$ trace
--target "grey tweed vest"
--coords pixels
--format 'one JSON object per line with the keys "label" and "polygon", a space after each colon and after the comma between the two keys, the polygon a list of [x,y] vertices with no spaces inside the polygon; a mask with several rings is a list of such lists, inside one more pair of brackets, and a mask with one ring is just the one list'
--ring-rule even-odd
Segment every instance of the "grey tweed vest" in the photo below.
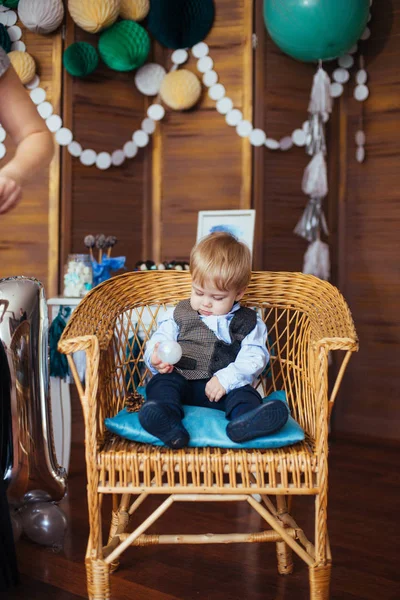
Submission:
{"label": "grey tweed vest", "polygon": [[179,328],[178,341],[182,348],[182,358],[175,366],[176,370],[183,375],[186,379],[193,380],[209,378],[217,371],[227,366],[235,360],[240,350],[243,339],[255,328],[257,321],[257,316],[254,310],[241,306],[234,314],[229,326],[229,331],[231,339],[231,344],[218,339],[211,329],[202,321],[198,313],[190,307],[190,299],[178,303],[174,311],[174,319]]}

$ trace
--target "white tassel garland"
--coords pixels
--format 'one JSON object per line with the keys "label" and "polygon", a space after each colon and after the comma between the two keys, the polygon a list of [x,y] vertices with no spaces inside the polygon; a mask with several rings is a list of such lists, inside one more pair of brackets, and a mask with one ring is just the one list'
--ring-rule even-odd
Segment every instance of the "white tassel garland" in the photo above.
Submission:
{"label": "white tassel garland", "polygon": [[329,76],[325,70],[320,66],[314,76],[313,85],[308,108],[308,112],[312,114],[318,113],[322,115],[324,113],[330,113],[332,110],[332,99],[330,93],[330,86],[331,82]]}
{"label": "white tassel garland", "polygon": [[324,198],[328,192],[327,169],[325,159],[321,150],[312,159],[306,168],[304,172],[302,183],[302,189],[305,195],[312,197]]}
{"label": "white tassel garland", "polygon": [[324,280],[328,280],[330,276],[330,266],[329,245],[319,240],[319,239],[309,244],[308,248],[304,256],[303,273],[307,274],[311,274]]}

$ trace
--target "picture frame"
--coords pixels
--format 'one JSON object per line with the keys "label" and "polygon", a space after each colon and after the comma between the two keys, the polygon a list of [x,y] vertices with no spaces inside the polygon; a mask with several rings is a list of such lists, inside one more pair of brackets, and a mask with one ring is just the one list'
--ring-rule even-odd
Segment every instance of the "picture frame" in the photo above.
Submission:
{"label": "picture frame", "polygon": [[255,221],[255,209],[238,209],[236,210],[226,210],[198,211],[197,243],[204,237],[215,231],[226,231],[230,233],[246,244],[253,253]]}

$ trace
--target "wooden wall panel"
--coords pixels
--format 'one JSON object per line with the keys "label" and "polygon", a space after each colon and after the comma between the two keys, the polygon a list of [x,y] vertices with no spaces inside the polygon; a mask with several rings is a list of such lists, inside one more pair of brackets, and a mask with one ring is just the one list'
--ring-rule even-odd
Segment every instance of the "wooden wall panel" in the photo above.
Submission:
{"label": "wooden wall panel", "polygon": [[369,80],[370,96],[365,104],[365,130],[367,138],[367,161],[361,165],[356,162],[354,136],[358,128],[362,107],[351,96],[352,89],[341,106],[346,127],[346,136],[341,143],[347,145],[346,178],[346,193],[342,208],[342,241],[346,249],[339,266],[343,291],[351,307],[360,339],[360,352],[352,360],[336,410],[334,424],[337,431],[368,435],[400,441],[400,323],[399,318],[400,272],[399,264],[400,248],[399,228],[400,224],[400,103],[400,84],[398,74],[400,55],[400,0],[372,6],[371,37],[365,45],[365,55]]}
{"label": "wooden wall panel", "polygon": [[[151,156],[151,149],[140,150],[135,158],[127,160],[122,166],[103,171],[96,168],[83,166],[78,159],[71,157],[66,149],[63,150],[62,228],[64,232],[62,247],[61,267],[70,252],[86,252],[83,242],[84,235],[101,233],[117,236],[119,241],[112,255],[126,255],[128,269],[133,269],[135,263],[142,256],[143,236],[147,187],[147,166]],[[64,73],[64,122],[73,130],[75,139],[86,149],[91,148],[97,152],[104,151],[112,152],[120,148],[129,140],[136,129],[140,129],[141,122],[146,115],[147,100],[135,87],[132,73],[119,73],[108,68],[102,63],[93,75],[80,80]],[[97,46],[98,36],[88,34],[76,27],[68,16],[67,21],[65,47],[76,41],[86,41]]]}
{"label": "wooden wall panel", "polygon": [[[287,151],[270,151],[264,148],[263,215],[263,255],[262,268],[268,270],[288,270],[301,271],[304,253],[307,247],[305,240],[294,234],[293,230],[303,211],[308,199],[301,190],[301,185],[304,169],[310,159],[303,148],[294,147]],[[268,136],[279,140],[283,137],[291,134],[294,129],[299,128],[308,117],[307,110],[313,75],[315,71],[315,65],[300,63],[284,55],[268,37],[265,46],[265,52],[262,59],[265,71],[264,82],[264,128]]]}
{"label": "wooden wall panel", "polygon": [[[248,140],[240,139],[234,129],[226,125],[224,117],[216,112],[215,105],[203,90],[202,100],[192,111],[178,112],[168,111],[167,116],[163,121],[154,150],[153,157],[156,167],[153,171],[153,241],[153,259],[187,259],[196,238],[198,210],[247,208],[251,204],[251,150]],[[241,110],[246,118],[252,120],[252,0],[217,0],[214,26],[206,40],[220,81],[225,87],[235,106]],[[195,59],[191,58],[185,67],[196,72]]]}
{"label": "wooden wall panel", "polygon": [[[0,217],[1,238],[0,245],[1,277],[20,275],[35,277],[43,283],[48,296],[56,294],[57,289],[59,225],[58,221],[59,209],[59,173],[60,165],[58,148],[51,166],[40,171],[35,181],[25,188],[24,196],[20,205],[13,211]],[[24,29],[22,38],[26,44],[28,52],[34,57],[41,80],[41,86],[47,91],[47,97],[53,105],[56,113],[60,113],[61,77],[61,38],[60,33],[45,37],[32,34]],[[1,164],[5,164],[16,150],[8,136],[6,140],[7,153]]]}

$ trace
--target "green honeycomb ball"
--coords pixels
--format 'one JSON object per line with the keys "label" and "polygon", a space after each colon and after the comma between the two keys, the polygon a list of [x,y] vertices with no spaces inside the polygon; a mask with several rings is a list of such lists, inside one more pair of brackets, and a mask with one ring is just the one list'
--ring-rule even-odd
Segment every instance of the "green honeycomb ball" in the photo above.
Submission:
{"label": "green honeycomb ball", "polygon": [[18,5],[19,1],[20,0],[0,0],[0,4],[11,9],[16,9]]}
{"label": "green honeycomb ball", "polygon": [[151,0],[147,24],[148,29],[152,36],[159,42],[168,48],[174,49],[191,47],[206,38],[213,24],[215,12],[214,4],[214,0]]}
{"label": "green honeycomb ball", "polygon": [[135,22],[127,20],[123,20],[116,23],[100,35],[98,47],[101,58],[109,68],[118,71],[131,71],[143,65],[147,58],[150,51],[150,39],[148,33],[142,26]]}
{"label": "green honeycomb ball", "polygon": [[91,44],[84,42],[77,42],[72,44],[64,51],[63,58],[63,63],[66,70],[70,75],[77,77],[84,77],[94,72],[98,65],[99,58],[97,50]]}

